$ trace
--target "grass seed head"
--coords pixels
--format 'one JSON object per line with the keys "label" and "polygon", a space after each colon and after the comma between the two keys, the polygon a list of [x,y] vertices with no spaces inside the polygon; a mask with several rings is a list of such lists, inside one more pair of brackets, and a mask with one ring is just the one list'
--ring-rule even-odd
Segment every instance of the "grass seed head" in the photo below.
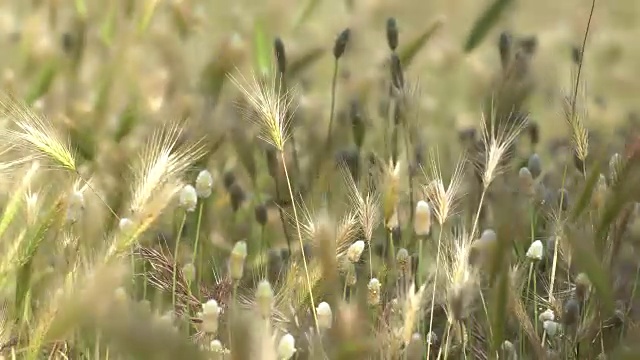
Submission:
{"label": "grass seed head", "polygon": [[179,194],[179,203],[181,208],[188,212],[194,212],[197,205],[198,197],[196,189],[191,185],[185,185],[182,189]]}
{"label": "grass seed head", "polygon": [[387,42],[389,47],[391,51],[395,51],[398,46],[398,31],[397,22],[395,18],[391,17],[387,19],[386,26],[386,32]]}
{"label": "grass seed head", "polygon": [[330,329],[332,326],[333,316],[332,311],[330,305],[326,302],[321,302],[317,307],[316,311],[318,319],[318,324],[321,329]]}
{"label": "grass seed head", "polygon": [[544,248],[543,243],[539,240],[535,240],[530,246],[527,251],[526,253],[526,257],[531,260],[534,261],[539,261],[542,259],[544,252]]}
{"label": "grass seed head", "polygon": [[195,187],[198,197],[203,199],[207,198],[211,195],[213,183],[213,179],[211,173],[207,170],[201,170],[198,175],[195,182]]}
{"label": "grass seed head", "polygon": [[361,240],[358,240],[351,245],[347,251],[347,258],[350,262],[355,263],[357,263],[360,259],[365,247],[365,242]]}
{"label": "grass seed head", "polygon": [[426,201],[420,200],[416,206],[414,222],[414,231],[416,235],[421,236],[427,236],[430,234],[431,226],[431,209],[429,205]]}
{"label": "grass seed head", "polygon": [[274,292],[270,284],[267,280],[263,280],[259,282],[255,293],[257,308],[259,313],[262,318],[266,319],[270,317],[272,312],[274,301]]}
{"label": "grass seed head", "polygon": [[381,299],[381,285],[380,281],[376,278],[372,278],[369,282],[367,287],[368,291],[367,296],[367,300],[368,304],[373,306],[379,304]]}
{"label": "grass seed head", "polygon": [[351,29],[347,28],[346,28],[339,34],[335,41],[333,51],[334,58],[337,60],[341,58],[343,55],[345,51],[350,38]]}
{"label": "grass seed head", "polygon": [[277,63],[277,69],[280,74],[285,74],[286,70],[286,63],[287,65],[286,56],[284,42],[280,37],[276,37],[274,41],[274,51]]}
{"label": "grass seed head", "polygon": [[527,167],[531,173],[532,177],[535,179],[539,177],[542,172],[542,167],[541,160],[538,154],[536,153],[535,153],[530,156],[528,160]]}
{"label": "grass seed head", "polygon": [[229,261],[229,273],[231,277],[234,281],[239,281],[242,277],[244,272],[245,260],[247,256],[247,245],[245,241],[238,241],[234,246],[231,253]]}
{"label": "grass seed head", "polygon": [[292,358],[296,352],[295,343],[295,338],[291,334],[287,333],[288,334],[283,335],[280,340],[277,347],[277,352],[279,360],[288,360]]}

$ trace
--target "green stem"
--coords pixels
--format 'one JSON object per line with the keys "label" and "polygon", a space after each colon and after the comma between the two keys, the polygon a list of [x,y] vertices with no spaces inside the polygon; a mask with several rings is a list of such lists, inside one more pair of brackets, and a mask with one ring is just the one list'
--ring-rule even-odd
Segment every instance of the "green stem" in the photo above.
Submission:
{"label": "green stem", "polygon": [[179,272],[178,265],[178,256],[180,240],[187,216],[187,212],[184,213],[177,235],[175,239],[174,256],[173,272],[172,289],[172,308],[175,312],[176,300],[177,273]]}
{"label": "green stem", "polygon": [[[196,233],[194,242],[194,246],[192,258],[192,261],[195,267],[197,264],[196,271],[196,275],[195,279],[196,279],[195,283],[198,290],[198,296],[199,294],[199,286],[201,279],[202,269],[203,265],[202,258],[203,258],[201,252],[199,248],[199,242],[201,227],[202,216],[203,214],[204,203],[202,200],[199,205]],[[197,256],[200,255],[200,262],[197,261]],[[214,266],[215,269],[215,263]]]}

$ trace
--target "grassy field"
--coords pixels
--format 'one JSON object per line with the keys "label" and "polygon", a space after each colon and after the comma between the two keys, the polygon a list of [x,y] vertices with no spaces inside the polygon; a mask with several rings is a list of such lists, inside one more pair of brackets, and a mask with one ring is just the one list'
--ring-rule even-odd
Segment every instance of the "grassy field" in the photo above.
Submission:
{"label": "grassy field", "polygon": [[257,1],[151,0],[31,0],[0,3],[0,245],[0,356],[5,359],[634,359],[640,356],[637,295],[640,231],[640,147],[639,69],[640,4],[635,0],[606,1],[442,0],[421,1],[355,0]]}

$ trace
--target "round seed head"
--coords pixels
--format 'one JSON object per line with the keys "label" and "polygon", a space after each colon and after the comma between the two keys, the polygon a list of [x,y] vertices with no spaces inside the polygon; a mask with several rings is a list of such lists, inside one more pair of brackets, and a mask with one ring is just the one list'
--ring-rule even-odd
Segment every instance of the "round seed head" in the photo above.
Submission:
{"label": "round seed head", "polygon": [[527,167],[531,174],[534,179],[541,175],[542,169],[541,159],[537,153],[535,153],[530,156],[528,160]]}
{"label": "round seed head", "polygon": [[404,273],[409,270],[410,255],[409,254],[406,248],[400,248],[397,253],[396,256],[396,261],[398,266],[401,273]]}
{"label": "round seed head", "polygon": [[361,240],[359,240],[355,242],[348,248],[347,253],[347,257],[349,261],[353,263],[357,263],[360,259],[362,253],[365,247],[365,242]]}
{"label": "round seed head", "polygon": [[347,262],[345,268],[346,266],[345,273],[345,282],[347,286],[353,286],[356,284],[357,280],[357,276],[356,269],[354,264],[350,262]]}
{"label": "round seed head", "polygon": [[232,279],[236,281],[242,278],[244,269],[244,264],[247,254],[247,246],[245,241],[238,241],[234,246],[229,261],[229,272]]}
{"label": "round seed head", "polygon": [[566,301],[564,305],[563,314],[562,320],[565,325],[572,325],[576,324],[579,320],[580,316],[580,304],[577,299],[571,298]]}
{"label": "round seed head", "polygon": [[222,353],[224,349],[222,343],[217,339],[213,340],[212,340],[210,344],[210,350],[215,353]]}
{"label": "round seed head", "polygon": [[198,196],[196,190],[193,186],[189,185],[185,185],[182,189],[179,196],[179,201],[180,205],[185,211],[189,212],[193,212],[196,208]]}
{"label": "round seed head", "polygon": [[278,358],[283,360],[287,360],[292,358],[296,351],[295,344],[295,340],[292,335],[287,333],[280,340],[277,349]]}
{"label": "round seed head", "polygon": [[327,329],[331,328],[332,324],[332,311],[330,305],[326,302],[322,302],[317,306],[316,312],[318,320],[318,324],[321,329]]}
{"label": "round seed head", "polygon": [[121,218],[118,225],[121,232],[125,234],[129,234],[135,229],[135,225],[133,221],[128,218]]}
{"label": "round seed head", "polygon": [[201,170],[198,175],[195,182],[195,187],[198,197],[203,198],[208,198],[211,194],[213,184],[213,180],[212,176],[210,172],[206,170]]}
{"label": "round seed head", "polygon": [[335,41],[334,47],[333,49],[333,53],[336,60],[340,58],[344,53],[350,37],[350,29],[346,28],[339,34]]}
{"label": "round seed head", "polygon": [[543,323],[543,327],[547,335],[550,339],[554,337],[558,331],[560,326],[558,322],[552,321],[546,321]]}
{"label": "round seed head", "polygon": [[554,321],[555,319],[555,315],[553,311],[554,310],[548,309],[539,314],[539,319],[541,322],[550,321]]}
{"label": "round seed head", "polygon": [[421,236],[428,236],[430,232],[431,226],[431,210],[429,205],[426,201],[420,200],[416,206],[414,222],[414,231],[416,235]]}
{"label": "round seed head", "polygon": [[540,139],[539,126],[537,122],[531,120],[527,128],[531,144],[534,146],[538,144]]}
{"label": "round seed head", "polygon": [[75,191],[70,194],[68,199],[67,212],[67,220],[71,222],[77,221],[80,217],[85,207],[85,201],[83,192],[79,191]]}
{"label": "round seed head", "polygon": [[267,280],[262,280],[258,285],[256,291],[256,302],[259,313],[264,319],[270,317],[273,305],[274,293],[272,288],[270,284]]}
{"label": "round seed head", "polygon": [[373,278],[369,281],[368,288],[368,294],[367,298],[369,305],[378,305],[380,301],[380,296],[381,284],[377,278]]}
{"label": "round seed head", "polygon": [[539,240],[535,240],[530,246],[526,253],[526,257],[534,261],[538,261],[542,259],[544,251],[544,247],[541,241]]}
{"label": "round seed head", "polygon": [[518,175],[519,179],[520,190],[525,194],[529,196],[533,194],[535,190],[535,185],[533,177],[530,171],[527,167],[522,167],[519,171]]}
{"label": "round seed head", "polygon": [[216,334],[218,329],[219,317],[221,310],[216,300],[212,299],[202,305],[202,311],[200,315],[202,331],[206,333],[212,334]]}
{"label": "round seed head", "polygon": [[223,184],[225,188],[225,189],[229,190],[231,186],[235,183],[236,179],[235,175],[232,171],[228,171],[224,173],[223,178]]}
{"label": "round seed head", "polygon": [[255,207],[254,212],[255,218],[258,223],[262,226],[266,225],[268,219],[268,215],[267,208],[265,204],[259,204]]}
{"label": "round seed head", "polygon": [[387,19],[386,30],[386,32],[387,40],[389,48],[393,51],[395,51],[398,45],[398,31],[396,19],[392,17],[391,17]]}
{"label": "round seed head", "polygon": [[481,235],[480,240],[481,241],[489,243],[495,243],[497,240],[497,235],[495,231],[491,229],[485,229]]}
{"label": "round seed head", "polygon": [[233,211],[236,212],[238,211],[244,201],[245,201],[246,195],[243,189],[238,183],[234,183],[229,189],[230,196],[230,200]]}

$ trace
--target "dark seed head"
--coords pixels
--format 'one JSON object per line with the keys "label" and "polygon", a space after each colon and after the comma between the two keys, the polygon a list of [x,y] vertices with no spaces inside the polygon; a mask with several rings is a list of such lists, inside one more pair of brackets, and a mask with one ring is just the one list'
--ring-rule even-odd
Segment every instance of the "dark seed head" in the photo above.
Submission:
{"label": "dark seed head", "polygon": [[281,259],[285,262],[287,262],[290,258],[290,252],[288,248],[284,248],[280,250],[281,255]]}
{"label": "dark seed head", "polygon": [[542,170],[542,166],[540,158],[538,154],[534,153],[529,157],[528,162],[526,167],[527,167],[531,174],[534,179],[538,177],[541,174]]}
{"label": "dark seed head", "polygon": [[504,70],[506,69],[509,63],[511,55],[512,43],[512,37],[510,33],[505,31],[500,34],[498,43],[499,53],[500,51],[501,64]]}
{"label": "dark seed head", "polygon": [[255,216],[256,221],[262,226],[263,226],[267,223],[268,217],[267,208],[265,204],[258,204],[255,208],[254,210]]}
{"label": "dark seed head", "polygon": [[355,100],[350,103],[349,116],[351,121],[352,127],[352,131],[355,144],[358,149],[361,149],[364,141],[365,131],[365,125],[360,105],[358,101]]}
{"label": "dark seed head", "polygon": [[574,165],[576,168],[580,173],[584,173],[585,168],[584,165],[584,161],[579,157],[577,153],[574,152],[573,157],[573,161]]}
{"label": "dark seed head", "polygon": [[566,301],[564,305],[563,312],[562,320],[565,325],[575,325],[578,321],[580,317],[580,304],[578,300],[571,298]]}
{"label": "dark seed head", "polygon": [[231,205],[234,212],[237,212],[246,198],[246,195],[244,191],[241,186],[237,183],[233,183],[230,187],[229,189],[230,199]]}
{"label": "dark seed head", "polygon": [[350,29],[346,28],[339,34],[335,41],[333,51],[334,56],[336,60],[340,58],[344,53],[350,37]]}
{"label": "dark seed head", "polygon": [[395,51],[398,45],[398,31],[396,19],[392,17],[391,17],[387,19],[386,30],[387,40],[389,48],[393,51]]}
{"label": "dark seed head", "polygon": [[62,36],[61,43],[63,50],[65,53],[69,53],[73,50],[74,44],[74,39],[72,34],[68,32],[64,32]]}
{"label": "dark seed head", "polygon": [[234,173],[232,171],[228,171],[224,173],[223,178],[223,182],[225,189],[230,190],[231,186],[235,183],[236,178]]}
{"label": "dark seed head", "polygon": [[274,50],[277,63],[278,71],[280,74],[284,74],[286,70],[286,56],[284,44],[281,38],[277,37],[274,41]]}

